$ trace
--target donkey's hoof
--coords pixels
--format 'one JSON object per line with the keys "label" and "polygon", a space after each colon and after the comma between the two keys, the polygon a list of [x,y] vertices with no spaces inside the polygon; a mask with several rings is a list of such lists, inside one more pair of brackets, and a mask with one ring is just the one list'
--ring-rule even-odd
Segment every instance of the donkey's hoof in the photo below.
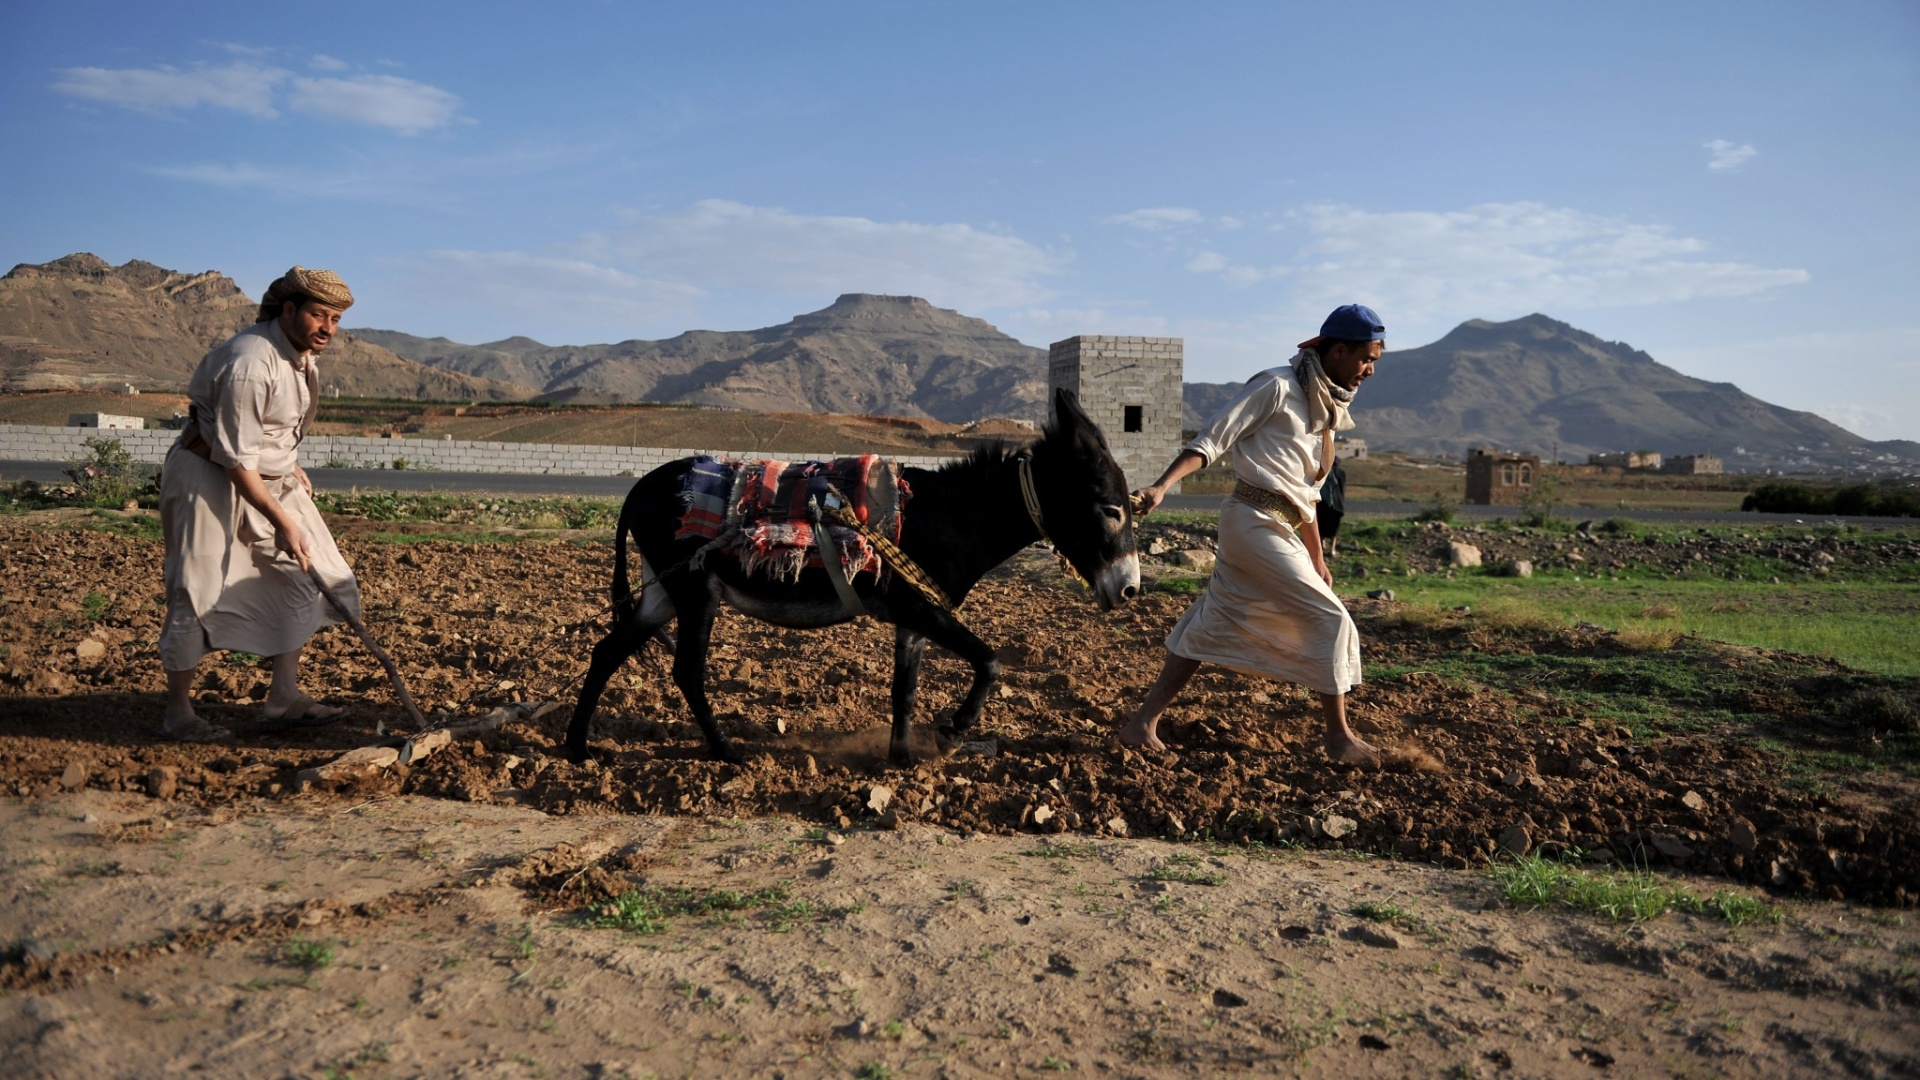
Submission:
{"label": "donkey's hoof", "polygon": [[713,748],[712,755],[715,760],[732,765],[744,765],[747,757],[731,744],[724,744]]}
{"label": "donkey's hoof", "polygon": [[898,746],[890,746],[888,757],[889,764],[895,767],[904,768],[910,768],[915,763],[910,749],[904,745]]}
{"label": "donkey's hoof", "polygon": [[935,729],[935,744],[942,755],[949,755],[958,750],[965,744],[965,733],[959,730],[944,727]]}

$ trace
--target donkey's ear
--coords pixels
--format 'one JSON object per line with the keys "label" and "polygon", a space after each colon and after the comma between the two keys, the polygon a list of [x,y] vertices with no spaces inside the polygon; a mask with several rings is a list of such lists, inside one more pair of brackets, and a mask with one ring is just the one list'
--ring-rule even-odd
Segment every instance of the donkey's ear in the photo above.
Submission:
{"label": "donkey's ear", "polygon": [[1085,441],[1105,451],[1108,447],[1104,434],[1095,421],[1082,410],[1074,393],[1066,388],[1060,388],[1055,391],[1053,402],[1053,418],[1046,430],[1047,436],[1075,442]]}
{"label": "donkey's ear", "polygon": [[1055,389],[1052,412],[1052,427],[1064,434],[1070,434],[1076,429],[1091,425],[1091,420],[1079,406],[1075,392],[1064,387]]}

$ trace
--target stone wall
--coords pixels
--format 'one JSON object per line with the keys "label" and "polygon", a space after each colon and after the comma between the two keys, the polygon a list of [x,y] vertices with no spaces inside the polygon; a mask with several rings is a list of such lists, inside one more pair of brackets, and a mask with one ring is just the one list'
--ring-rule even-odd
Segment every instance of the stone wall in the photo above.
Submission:
{"label": "stone wall", "polygon": [[[1182,442],[1184,360],[1182,339],[1174,338],[1081,335],[1051,344],[1049,352],[1049,396],[1057,387],[1073,391],[1090,417],[1100,426],[1132,490],[1153,482],[1176,455]],[[1139,431],[1127,431],[1128,408],[1138,409]]]}
{"label": "stone wall", "polygon": [[[836,455],[799,452],[757,452],[686,448],[653,448],[314,435],[303,441],[300,462],[307,467],[386,469],[400,468],[443,472],[572,475],[641,475],[671,460],[703,453],[721,457],[808,460]],[[117,437],[135,461],[159,465],[179,433],[171,430],[135,430],[40,426],[0,423],[0,460],[73,461],[91,456],[84,443],[88,438]],[[954,458],[920,455],[895,458],[905,465],[936,469]]]}

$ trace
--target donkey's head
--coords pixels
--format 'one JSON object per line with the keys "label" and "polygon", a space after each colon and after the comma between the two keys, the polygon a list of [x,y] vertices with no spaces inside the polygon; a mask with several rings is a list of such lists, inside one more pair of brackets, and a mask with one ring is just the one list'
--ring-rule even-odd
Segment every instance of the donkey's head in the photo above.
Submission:
{"label": "donkey's head", "polygon": [[1098,605],[1104,610],[1139,593],[1139,573],[1130,500],[1123,472],[1114,459],[1099,427],[1081,410],[1073,393],[1064,389],[1055,392],[1051,418],[1040,441],[1032,447],[1033,474],[1046,534],[1079,574],[1091,584]]}

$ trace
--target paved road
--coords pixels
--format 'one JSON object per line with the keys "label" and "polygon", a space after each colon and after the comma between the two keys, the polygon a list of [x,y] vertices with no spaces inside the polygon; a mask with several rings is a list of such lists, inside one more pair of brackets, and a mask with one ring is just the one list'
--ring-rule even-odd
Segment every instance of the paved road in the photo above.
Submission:
{"label": "paved road", "polygon": [[[372,490],[406,492],[441,492],[514,496],[578,496],[615,499],[623,497],[635,482],[631,477],[496,474],[319,468],[308,470],[318,491]],[[1790,514],[1766,514],[1691,510],[1566,508],[1561,509],[1562,516],[1575,519],[1619,517],[1650,523],[1694,524],[1761,523],[1786,524],[1827,519]],[[30,479],[46,483],[65,482],[64,464],[55,462],[0,460],[0,480]],[[1422,504],[1412,502],[1348,501],[1349,516],[1403,518],[1417,514]],[[1517,517],[1518,507],[1465,505],[1458,508],[1458,517],[1471,522]],[[1222,500],[1221,495],[1175,495],[1162,504],[1169,510],[1214,510]],[[1860,525],[1920,525],[1910,518],[1855,517],[1843,520]]]}

